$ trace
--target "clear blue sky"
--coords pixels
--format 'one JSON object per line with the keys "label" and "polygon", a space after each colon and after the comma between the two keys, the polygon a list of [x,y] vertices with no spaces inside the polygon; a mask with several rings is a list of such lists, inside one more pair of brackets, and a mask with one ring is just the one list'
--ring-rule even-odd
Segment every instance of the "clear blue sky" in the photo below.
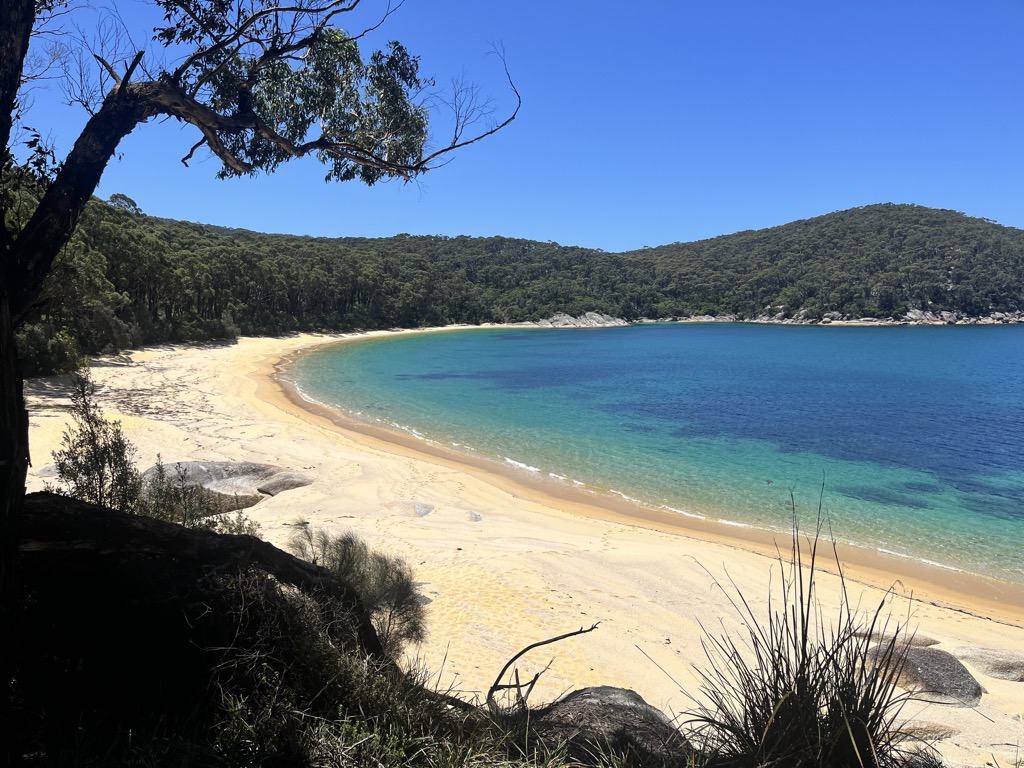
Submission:
{"label": "clear blue sky", "polygon": [[[275,232],[332,236],[386,236],[399,233],[522,237],[617,251],[765,227],[865,204],[896,201],[950,209],[1024,228],[1024,1],[850,0],[842,3],[814,1],[568,0],[408,0],[371,41],[377,46],[397,38],[422,57],[421,69],[444,83],[463,72],[493,95],[498,113],[513,106],[498,61],[487,53],[491,43],[501,42],[524,103],[519,119],[495,137],[461,152],[452,162],[414,184],[326,184],[316,161],[294,161],[273,176],[218,182],[216,161],[193,162],[187,169],[178,161],[198,138],[193,128],[169,122],[142,125],[121,145],[121,157],[108,167],[98,194],[124,193],[153,215]],[[65,151],[85,118],[82,109],[56,108],[39,92],[28,124],[51,132]],[[144,18],[146,4],[132,0],[116,3],[129,22]],[[364,0],[366,15],[383,6]]]}

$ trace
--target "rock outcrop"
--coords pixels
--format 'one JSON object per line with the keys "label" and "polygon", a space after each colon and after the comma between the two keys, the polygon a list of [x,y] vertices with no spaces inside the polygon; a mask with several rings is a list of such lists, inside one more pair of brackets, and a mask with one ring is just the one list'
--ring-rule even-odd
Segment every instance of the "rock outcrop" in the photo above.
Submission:
{"label": "rock outcrop", "polygon": [[630,756],[644,765],[681,768],[690,764],[693,753],[692,747],[661,711],[650,705],[634,691],[610,686],[600,686],[577,690],[549,705],[531,713],[531,726],[543,741],[553,746],[565,744],[569,760],[584,765],[600,765],[601,756],[611,753]]}
{"label": "rock outcrop", "polygon": [[984,689],[958,659],[950,653],[936,648],[912,647],[907,650],[905,663],[898,682],[901,687],[911,692],[912,698],[924,701],[963,707],[974,707],[980,702]]}
{"label": "rock outcrop", "polygon": [[[284,491],[309,485],[313,481],[300,473],[285,470],[273,465],[249,462],[213,461],[188,461],[164,466],[164,471],[173,479],[180,475],[184,484],[199,486],[219,495],[244,499],[258,499],[265,495],[273,496]],[[153,466],[143,473],[143,483],[152,482],[156,475],[157,467]]]}
{"label": "rock outcrop", "polygon": [[537,321],[529,324],[544,327],[566,328],[571,327],[599,327],[628,325],[627,321],[597,312],[588,312],[576,317],[563,313],[557,313],[549,319]]}
{"label": "rock outcrop", "polygon": [[285,491],[307,486],[312,484],[312,480],[306,476],[300,473],[292,471],[282,471],[271,476],[257,486],[257,491],[263,494],[274,496]]}
{"label": "rock outcrop", "polygon": [[994,678],[1015,682],[1024,682],[1024,652],[1018,651],[998,651],[990,649],[972,647],[958,650],[956,654],[959,659],[965,661],[981,673]]}

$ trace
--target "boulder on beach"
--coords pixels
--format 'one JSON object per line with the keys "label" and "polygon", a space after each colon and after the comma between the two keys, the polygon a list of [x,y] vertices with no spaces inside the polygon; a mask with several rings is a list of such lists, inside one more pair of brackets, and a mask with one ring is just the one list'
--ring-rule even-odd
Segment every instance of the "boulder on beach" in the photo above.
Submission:
{"label": "boulder on beach", "polygon": [[971,647],[957,651],[957,657],[971,665],[980,672],[994,678],[1015,682],[1024,682],[1024,652],[1005,650],[1001,651],[977,647]]}
{"label": "boulder on beach", "polygon": [[565,744],[568,758],[582,765],[596,765],[599,755],[613,751],[619,754],[630,754],[648,764],[680,767],[690,765],[694,750],[665,715],[632,690],[608,686],[597,686],[574,691],[554,702],[531,713],[531,724],[540,739],[551,744]]}
{"label": "boulder on beach", "polygon": [[257,486],[257,490],[261,493],[268,495],[273,496],[285,491],[307,486],[312,485],[312,480],[308,477],[298,472],[290,471],[283,471],[274,474]]}
{"label": "boulder on beach", "polygon": [[933,703],[964,707],[975,707],[981,700],[984,689],[958,659],[948,652],[934,648],[911,647],[907,649],[905,663],[897,684],[911,693],[912,698]]}
{"label": "boulder on beach", "polygon": [[[299,472],[287,471],[275,465],[250,462],[212,461],[187,461],[163,465],[164,471],[169,479],[177,482],[179,478],[186,486],[200,486],[221,496],[251,501],[243,506],[249,506],[267,495],[273,496],[287,490],[310,485],[312,480]],[[145,471],[142,476],[144,484],[153,482],[158,468],[154,466]]]}

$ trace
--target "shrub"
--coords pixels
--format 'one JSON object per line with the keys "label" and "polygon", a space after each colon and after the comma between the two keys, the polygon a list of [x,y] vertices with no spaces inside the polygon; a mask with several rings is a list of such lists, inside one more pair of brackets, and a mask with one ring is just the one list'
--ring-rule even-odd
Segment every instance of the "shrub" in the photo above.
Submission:
{"label": "shrub", "polygon": [[373,551],[352,532],[334,536],[322,530],[311,531],[307,523],[301,520],[299,531],[292,537],[291,548],[295,553],[333,572],[352,585],[360,595],[368,611],[385,650],[394,658],[408,642],[420,642],[425,636],[425,621],[423,603],[415,587],[411,569],[403,559]]}
{"label": "shrub", "polygon": [[95,401],[96,386],[85,373],[76,373],[72,378],[71,413],[75,425],[65,430],[62,439],[62,449],[53,453],[58,479],[53,490],[78,499],[132,514],[141,514],[192,528],[200,528],[220,533],[256,535],[259,526],[240,511],[242,504],[195,484],[188,483],[186,470],[177,464],[175,474],[169,473],[158,458],[153,478],[144,483],[134,461],[137,449],[124,435],[119,422],[106,419]]}
{"label": "shrub", "polygon": [[57,328],[48,323],[27,323],[16,331],[17,344],[24,375],[31,376],[68,373],[79,369],[86,361],[75,338],[67,329]]}
{"label": "shrub", "polygon": [[188,481],[187,469],[180,464],[176,464],[173,473],[168,472],[159,455],[156,465],[144,482],[138,510],[140,514],[175,523],[191,528],[199,528],[219,533],[255,535],[260,526],[241,512],[241,508],[247,505],[236,497],[232,498],[210,491],[202,486]]}
{"label": "shrub", "polygon": [[142,485],[140,475],[134,463],[136,448],[123,434],[120,422],[106,420],[95,401],[96,387],[86,374],[77,373],[72,378],[71,413],[75,425],[66,429],[62,437],[63,448],[53,453],[58,477],[57,490],[72,497],[127,513],[137,512]]}
{"label": "shrub", "polygon": [[882,768],[920,764],[921,755],[908,751],[897,720],[907,696],[895,690],[909,644],[904,624],[889,625],[891,589],[871,612],[861,613],[859,605],[851,604],[837,556],[842,593],[838,614],[830,620],[825,615],[816,594],[817,558],[822,529],[820,513],[814,537],[806,541],[806,556],[798,526],[794,525],[791,555],[788,564],[779,558],[784,573],[776,603],[770,593],[767,620],[761,618],[734,584],[729,598],[746,629],[745,643],[728,636],[706,635],[703,644],[711,671],[698,670],[707,704],[698,704],[691,720],[711,766],[859,766],[863,768]]}

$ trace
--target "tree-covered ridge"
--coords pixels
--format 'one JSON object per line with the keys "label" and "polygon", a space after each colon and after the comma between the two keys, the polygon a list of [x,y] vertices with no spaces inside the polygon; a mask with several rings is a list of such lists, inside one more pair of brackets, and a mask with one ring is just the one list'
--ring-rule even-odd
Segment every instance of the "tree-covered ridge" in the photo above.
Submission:
{"label": "tree-covered ridge", "polygon": [[911,309],[954,312],[976,317],[995,311],[1018,311],[1024,303],[1024,231],[956,212],[912,205],[880,204],[843,211],[767,229],[743,232],[694,243],[667,245],[627,255],[651,260],[657,267],[657,289],[670,302],[660,307],[656,315],[733,313],[748,318],[784,310],[788,318],[804,310],[812,319],[830,311],[853,317],[899,317]]}
{"label": "tree-covered ridge", "polygon": [[954,212],[909,205],[873,205],[761,230],[619,254],[519,239],[397,235],[385,239],[309,237],[265,234],[149,217],[121,194],[107,202],[90,202],[76,236],[58,259],[34,319],[21,331],[20,346],[30,371],[66,367],[75,356],[166,340],[196,340],[308,330],[335,330],[537,320],[561,312],[597,311],[631,320],[701,315],[820,318],[829,311],[852,317],[899,317],[912,309],[976,316],[1024,309],[1024,231]]}

